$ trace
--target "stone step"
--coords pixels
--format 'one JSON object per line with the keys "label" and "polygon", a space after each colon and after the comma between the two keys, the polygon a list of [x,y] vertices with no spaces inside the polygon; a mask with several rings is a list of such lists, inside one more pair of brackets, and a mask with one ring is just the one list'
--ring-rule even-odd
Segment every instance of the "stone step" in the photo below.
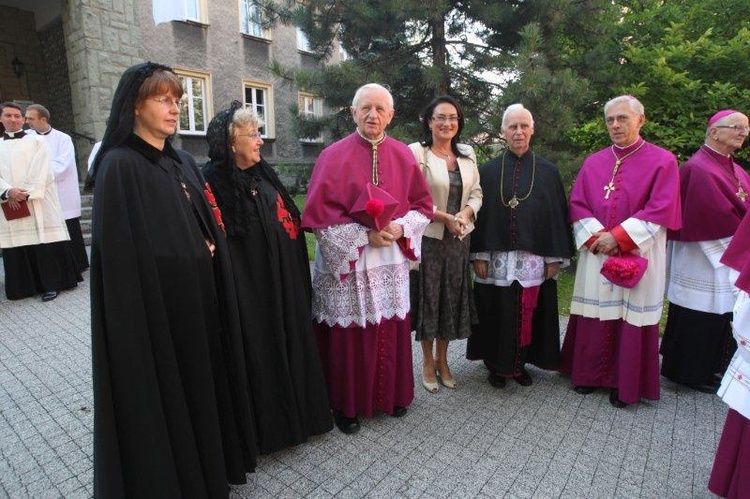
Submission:
{"label": "stone step", "polygon": [[81,192],[81,210],[80,223],[84,242],[87,246],[91,244],[91,237],[93,196],[92,194]]}
{"label": "stone step", "polygon": [[81,197],[81,203],[82,207],[91,207],[93,204],[93,195],[91,194],[83,194],[82,192]]}

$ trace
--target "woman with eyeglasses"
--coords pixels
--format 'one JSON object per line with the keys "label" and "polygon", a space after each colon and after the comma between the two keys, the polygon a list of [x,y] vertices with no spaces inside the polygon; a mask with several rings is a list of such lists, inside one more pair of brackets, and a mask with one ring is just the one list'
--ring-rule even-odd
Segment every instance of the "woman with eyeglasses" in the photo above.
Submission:
{"label": "woman with eyeglasses", "polygon": [[470,146],[458,143],[464,123],[464,117],[459,102],[451,96],[439,96],[429,103],[421,115],[424,139],[409,146],[416,158],[430,187],[434,205],[434,220],[426,229],[422,243],[422,257],[418,272],[412,272],[412,323],[416,332],[415,339],[421,342],[423,353],[422,385],[430,393],[438,393],[439,384],[454,390],[457,385],[448,365],[447,355],[449,341],[468,338],[471,333],[471,324],[478,322],[470,287],[469,254],[470,233],[473,228],[473,223],[482,204],[482,192],[475,154]]}
{"label": "woman with eyeglasses", "polygon": [[263,125],[257,116],[235,100],[229,108],[217,114],[209,125],[207,133],[210,161],[203,170],[223,215],[234,272],[234,281],[240,305],[240,316],[260,454],[267,454],[304,442],[311,436],[331,431],[333,424],[326,388],[311,320],[311,280],[304,233],[300,229],[300,212],[274,170],[261,156],[262,141],[260,129]]}
{"label": "woman with eyeglasses", "polygon": [[176,132],[183,92],[178,77],[166,66],[146,62],[129,68],[122,76],[113,99],[110,119],[88,183],[94,185],[93,233],[91,267],[91,306],[94,403],[94,496],[100,497],[227,497],[230,483],[245,483],[245,472],[254,470],[256,444],[229,253],[220,224],[210,204],[210,193],[191,155],[173,147],[168,139]]}

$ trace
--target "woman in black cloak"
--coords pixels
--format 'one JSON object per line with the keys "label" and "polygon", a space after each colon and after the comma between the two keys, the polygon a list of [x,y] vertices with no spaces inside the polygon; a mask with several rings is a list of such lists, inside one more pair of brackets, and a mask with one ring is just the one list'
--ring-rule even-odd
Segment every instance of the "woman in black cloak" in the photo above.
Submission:
{"label": "woman in black cloak", "polygon": [[254,427],[228,250],[224,236],[208,201],[207,187],[191,155],[173,148],[168,139],[176,131],[182,89],[176,75],[167,67],[149,62],[128,68],[118,84],[103,142],[88,182],[94,185],[93,233],[91,267],[92,338],[95,421],[94,430],[94,492],[96,497],[228,497],[228,483],[245,483],[245,472],[254,469],[256,449]]}
{"label": "woman in black cloak", "polygon": [[210,124],[207,133],[210,161],[203,170],[224,217],[240,309],[240,314],[260,452],[266,454],[303,442],[310,436],[332,430],[332,418],[311,321],[311,281],[304,234],[299,228],[300,212],[273,169],[260,156],[262,141],[258,129],[261,124],[254,114],[236,101],[228,109],[217,114]]}

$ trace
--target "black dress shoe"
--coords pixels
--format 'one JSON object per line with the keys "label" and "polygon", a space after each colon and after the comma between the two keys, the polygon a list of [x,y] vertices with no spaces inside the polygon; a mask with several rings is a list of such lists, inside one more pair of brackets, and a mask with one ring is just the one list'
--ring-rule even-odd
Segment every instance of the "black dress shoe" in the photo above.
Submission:
{"label": "black dress shoe", "polygon": [[506,379],[494,372],[490,372],[488,376],[488,380],[491,386],[498,389],[506,387]]}
{"label": "black dress shoe", "polygon": [[407,408],[398,406],[395,406],[393,411],[392,416],[398,418],[405,416],[407,412]]}
{"label": "black dress shoe", "polygon": [[617,389],[613,389],[610,391],[609,400],[610,404],[614,407],[619,408],[624,408],[628,405],[627,404],[619,399],[619,392]]}
{"label": "black dress shoe", "polygon": [[534,383],[529,373],[525,369],[521,369],[521,374],[513,378],[518,384],[525,387],[530,386]]}
{"label": "black dress shoe", "polygon": [[41,300],[42,302],[46,302],[54,300],[58,295],[59,294],[55,291],[50,291],[46,292],[42,295]]}
{"label": "black dress shoe", "polygon": [[592,393],[596,390],[595,389],[594,387],[586,386],[574,386],[574,391],[579,394],[583,395],[587,395]]}
{"label": "black dress shoe", "polygon": [[350,418],[345,416],[339,413],[335,413],[334,416],[335,423],[339,430],[346,434],[352,434],[357,433],[360,429],[360,423],[358,417]]}

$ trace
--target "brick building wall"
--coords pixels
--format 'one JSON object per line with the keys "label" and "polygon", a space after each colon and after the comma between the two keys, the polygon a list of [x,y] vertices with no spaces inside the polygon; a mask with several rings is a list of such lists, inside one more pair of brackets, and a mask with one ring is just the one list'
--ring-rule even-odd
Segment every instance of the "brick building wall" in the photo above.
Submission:
{"label": "brick building wall", "polygon": [[[16,100],[29,100],[42,103],[46,98],[46,89],[45,71],[40,42],[35,25],[34,14],[28,11],[21,10],[11,7],[0,7],[0,89],[3,101]],[[23,72],[19,78],[14,74],[12,68],[12,60],[17,57],[23,64]]]}
{"label": "brick building wall", "polygon": [[46,99],[41,102],[51,112],[51,122],[54,127],[68,134],[76,130],[74,123],[67,56],[65,46],[62,18],[57,18],[39,31],[39,37],[46,73]]}

